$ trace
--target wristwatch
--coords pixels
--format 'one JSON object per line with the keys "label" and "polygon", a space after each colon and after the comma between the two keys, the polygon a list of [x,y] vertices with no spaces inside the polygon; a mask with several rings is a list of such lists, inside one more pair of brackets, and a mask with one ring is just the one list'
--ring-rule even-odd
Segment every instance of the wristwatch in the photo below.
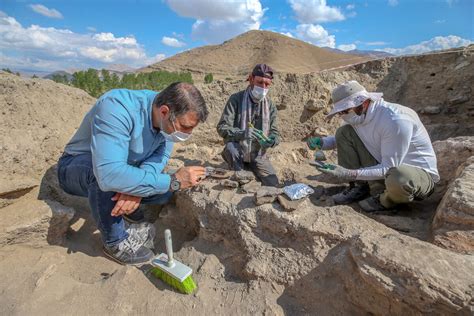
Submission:
{"label": "wristwatch", "polygon": [[170,184],[170,191],[174,192],[179,190],[181,186],[180,180],[179,182],[174,174],[171,175],[170,176],[171,179]]}

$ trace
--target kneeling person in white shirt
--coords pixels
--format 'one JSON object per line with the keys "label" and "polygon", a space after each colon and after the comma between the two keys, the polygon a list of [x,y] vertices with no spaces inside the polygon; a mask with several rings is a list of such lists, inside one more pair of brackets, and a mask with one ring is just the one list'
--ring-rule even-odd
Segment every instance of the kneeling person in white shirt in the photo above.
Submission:
{"label": "kneeling person in white shirt", "polygon": [[[320,171],[340,179],[347,180],[350,184],[349,188],[342,192],[333,196],[334,201],[338,204],[347,204],[359,201],[359,205],[367,212],[379,211],[392,208],[397,204],[408,203],[414,200],[423,200],[432,194],[436,182],[440,180],[437,168],[436,157],[428,133],[414,110],[398,104],[386,102],[382,97],[382,93],[370,93],[356,81],[349,81],[338,86],[332,91],[333,109],[328,115],[328,120],[337,115],[347,123],[338,129],[335,136],[323,137],[312,137],[307,140],[308,146],[312,149],[320,149],[325,150],[337,148],[338,164],[329,169],[318,167]],[[370,196],[370,189],[367,181],[385,179],[385,190],[380,196]]]}

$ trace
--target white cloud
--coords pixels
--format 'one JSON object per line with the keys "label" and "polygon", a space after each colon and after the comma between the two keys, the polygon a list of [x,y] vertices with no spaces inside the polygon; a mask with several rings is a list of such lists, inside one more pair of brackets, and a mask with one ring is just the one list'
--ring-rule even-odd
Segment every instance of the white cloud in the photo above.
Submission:
{"label": "white cloud", "polygon": [[50,9],[43,5],[39,4],[33,4],[29,6],[33,11],[47,17],[52,18],[62,19],[64,17],[63,16],[58,10],[54,9]]}
{"label": "white cloud", "polygon": [[186,43],[182,42],[177,39],[172,37],[168,37],[164,36],[161,41],[163,44],[168,46],[178,48],[186,46]]}
{"label": "white cloud", "polygon": [[265,10],[262,6],[259,0],[194,0],[192,7],[187,0],[165,0],[169,7],[179,15],[185,17],[197,19],[192,27],[192,34],[193,38],[203,40],[209,43],[219,43],[230,38],[250,30],[259,30]]}
{"label": "white cloud", "polygon": [[296,32],[298,38],[305,41],[317,46],[335,48],[335,36],[328,33],[321,25],[307,24],[301,24],[297,25]]}
{"label": "white cloud", "polygon": [[91,32],[97,32],[97,29],[94,27],[90,26],[86,28],[88,29],[87,30]]}
{"label": "white cloud", "polygon": [[351,10],[355,9],[355,4],[348,4],[346,7],[347,10]]}
{"label": "white cloud", "polygon": [[435,23],[438,24],[442,24],[446,22],[446,20],[436,20]]}
{"label": "white cloud", "polygon": [[388,4],[391,6],[397,6],[399,4],[398,0],[388,0]]}
{"label": "white cloud", "polygon": [[390,44],[388,42],[380,41],[375,41],[373,42],[360,42],[363,43],[366,45],[371,46],[382,46]]}
{"label": "white cloud", "polygon": [[355,50],[356,49],[356,45],[354,44],[341,44],[343,45],[339,45],[336,47],[340,50],[344,51],[348,51]]}
{"label": "white cloud", "polygon": [[288,0],[293,10],[296,15],[296,19],[303,24],[322,23],[326,22],[341,21],[345,19],[343,14],[339,8],[326,6],[326,0]]}
{"label": "white cloud", "polygon": [[293,34],[292,34],[289,32],[280,32],[280,34],[284,35],[291,38],[294,38]]}
{"label": "white cloud", "polygon": [[418,44],[408,46],[404,48],[392,48],[378,49],[392,54],[399,55],[416,54],[420,54],[428,52],[437,50],[441,50],[453,48],[470,45],[474,43],[473,41],[456,36],[452,35],[443,37],[439,36],[435,37],[427,41],[424,41]]}
{"label": "white cloud", "polygon": [[58,29],[51,27],[42,27],[35,24],[24,28],[15,18],[5,15],[0,15],[0,50],[3,54],[1,61],[2,66],[19,67],[40,70],[53,70],[71,68],[101,67],[105,64],[112,63],[126,64],[132,67],[138,67],[146,65],[149,60],[164,57],[160,55],[148,57],[143,47],[133,36],[117,37],[111,33],[82,34],[73,32],[67,29]]}

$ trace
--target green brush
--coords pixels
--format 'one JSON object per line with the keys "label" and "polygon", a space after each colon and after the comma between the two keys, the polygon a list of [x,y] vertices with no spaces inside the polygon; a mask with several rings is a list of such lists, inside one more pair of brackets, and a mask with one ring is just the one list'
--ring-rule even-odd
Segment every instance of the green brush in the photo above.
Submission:
{"label": "green brush", "polygon": [[192,269],[173,258],[171,231],[167,228],[164,233],[167,254],[163,253],[153,259],[151,263],[154,267],[151,271],[151,273],[183,294],[192,294],[197,287],[191,275],[192,273]]}

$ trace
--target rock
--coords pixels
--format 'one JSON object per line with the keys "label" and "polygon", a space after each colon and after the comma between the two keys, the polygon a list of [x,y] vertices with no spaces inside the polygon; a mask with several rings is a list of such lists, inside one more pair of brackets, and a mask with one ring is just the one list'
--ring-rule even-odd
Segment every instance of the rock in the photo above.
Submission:
{"label": "rock", "polygon": [[260,182],[254,180],[242,186],[241,188],[244,193],[256,193],[260,188],[262,186]]}
{"label": "rock", "polygon": [[468,159],[466,163],[458,168],[457,177],[450,185],[446,193],[438,207],[432,224],[433,238],[433,242],[439,246],[463,253],[474,254],[474,155]]}
{"label": "rock", "polygon": [[226,179],[221,182],[222,186],[229,188],[237,188],[239,187],[239,183],[236,181],[231,180],[227,179]]}
{"label": "rock", "polygon": [[470,100],[470,96],[468,95],[458,95],[453,97],[447,100],[449,105],[454,105],[464,103]]}
{"label": "rock", "polygon": [[257,280],[281,285],[285,288],[277,300],[286,314],[302,314],[317,311],[332,315],[341,314],[390,314],[450,314],[471,315],[473,310],[474,280],[474,256],[457,254],[428,243],[401,234],[371,219],[356,212],[348,206],[319,207],[309,203],[301,203],[297,214],[281,212],[277,205],[267,204],[255,207],[247,203],[249,196],[237,194],[228,200],[217,198],[221,192],[213,190],[211,185],[206,184],[208,189],[199,192],[187,191],[182,193],[177,201],[177,210],[172,214],[178,218],[185,218],[191,223],[201,223],[198,238],[187,246],[197,248],[205,242],[213,244],[220,249],[212,251],[224,265],[226,274],[249,284]]}
{"label": "rock", "polygon": [[304,108],[309,111],[313,112],[317,112],[322,110],[326,107],[327,103],[328,102],[321,100],[311,99],[307,101]]}
{"label": "rock", "polygon": [[441,107],[439,106],[428,106],[426,107],[420,111],[420,113],[425,114],[437,114],[441,113]]}
{"label": "rock", "polygon": [[277,198],[279,194],[283,193],[283,190],[280,188],[271,187],[267,186],[262,186],[255,194],[255,201],[257,205],[260,205],[269,203],[273,203]]}
{"label": "rock", "polygon": [[291,201],[285,194],[282,194],[277,197],[277,198],[279,202],[282,206],[284,210],[288,212],[292,212],[298,209],[298,207],[308,198],[305,198],[298,200]]}
{"label": "rock", "polygon": [[463,164],[470,156],[474,155],[474,136],[458,136],[460,137],[449,138],[445,140],[433,142],[433,147],[436,154],[439,174],[441,179],[437,186],[438,186],[437,190],[443,195],[446,190],[448,185],[454,178],[457,167]]}
{"label": "rock", "polygon": [[58,245],[63,244],[66,233],[69,227],[69,222],[73,217],[75,212],[73,208],[65,206],[57,202],[46,200],[45,201],[32,199],[29,193],[28,198],[22,199],[2,209],[2,221],[0,221],[0,246],[10,244],[27,243],[33,245],[40,245],[47,244]]}
{"label": "rock", "polygon": [[244,184],[248,183],[253,180],[255,180],[255,176],[253,173],[253,172],[245,170],[239,170],[241,171],[236,171],[232,177],[231,176],[231,180],[239,182],[239,184]]}

